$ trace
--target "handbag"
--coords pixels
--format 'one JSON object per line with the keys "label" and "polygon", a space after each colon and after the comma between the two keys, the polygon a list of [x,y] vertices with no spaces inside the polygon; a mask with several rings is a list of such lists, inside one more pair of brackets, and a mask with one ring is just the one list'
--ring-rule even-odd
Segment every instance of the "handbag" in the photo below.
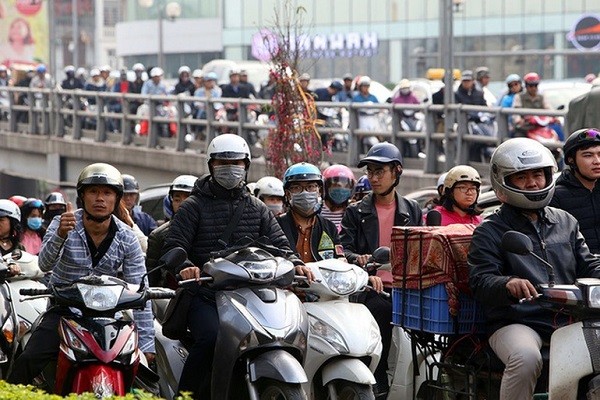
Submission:
{"label": "handbag", "polygon": [[[187,327],[188,313],[192,298],[200,292],[198,285],[193,282],[193,286],[184,287],[180,287],[176,289],[175,297],[170,300],[166,310],[162,326],[162,332],[164,336],[174,340],[181,340],[187,336]],[[231,235],[238,224],[245,206],[245,200],[243,197],[238,206],[237,206],[235,214],[229,222],[218,242],[225,247],[228,245]]]}

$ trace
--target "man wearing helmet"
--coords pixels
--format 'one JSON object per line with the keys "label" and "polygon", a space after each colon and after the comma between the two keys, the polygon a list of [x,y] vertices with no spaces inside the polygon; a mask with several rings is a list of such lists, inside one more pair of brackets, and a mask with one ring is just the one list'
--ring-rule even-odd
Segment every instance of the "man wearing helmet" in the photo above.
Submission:
{"label": "man wearing helmet", "polygon": [[473,224],[477,225],[481,223],[482,219],[480,215],[481,211],[477,207],[477,200],[479,196],[481,181],[479,173],[472,167],[465,165],[460,165],[452,168],[445,174],[442,186],[442,192],[439,201],[439,205],[433,209],[441,213],[441,226],[453,224]]}
{"label": "man wearing helmet", "polygon": [[69,65],[64,68],[65,78],[61,84],[62,89],[69,90],[79,89],[83,89],[83,84],[80,80],[75,77],[75,66]]}
{"label": "man wearing helmet", "polygon": [[162,80],[164,73],[163,69],[159,67],[155,67],[150,70],[149,76],[151,78],[144,82],[141,92],[142,95],[166,95],[167,91],[166,87]]}
{"label": "man wearing helmet", "polygon": [[588,129],[581,129],[572,133],[566,141],[563,148],[568,169],[563,170],[556,182],[556,190],[549,205],[565,210],[574,216],[579,221],[581,231],[591,251],[596,254],[600,254],[600,210],[596,210],[600,202],[600,185],[596,184],[600,176],[600,130],[592,128]]}
{"label": "man wearing helmet", "polygon": [[475,69],[475,79],[476,77],[475,87],[483,93],[486,102],[489,107],[494,106],[497,102],[497,100],[493,93],[490,90],[488,86],[490,81],[490,73],[489,68],[482,66]]}
{"label": "man wearing helmet", "polygon": [[378,103],[378,99],[372,94],[370,92],[371,78],[365,75],[359,78],[357,83],[358,91],[352,99],[352,102],[367,102]]}
{"label": "man wearing helmet", "polygon": [[123,195],[123,200],[128,211],[134,222],[147,237],[157,226],[156,221],[148,214],[141,210],[141,207],[138,205],[139,201],[139,185],[134,176],[124,173],[122,177],[124,186]]}
{"label": "man wearing helmet", "polygon": [[[20,243],[21,233],[21,213],[18,205],[9,199],[0,199],[0,255],[3,256],[9,254],[18,249],[25,250],[23,245]],[[9,274],[12,276],[17,275],[20,271],[18,264],[9,264]]]}
{"label": "man wearing helmet", "polygon": [[550,150],[535,140],[524,138],[515,138],[502,143],[492,155],[490,174],[493,189],[502,203],[498,211],[487,218],[474,230],[468,256],[471,289],[475,297],[483,305],[487,321],[490,346],[505,365],[500,392],[500,399],[531,399],[543,364],[540,349],[543,343],[550,342],[550,336],[555,329],[568,323],[568,318],[545,309],[535,302],[523,301],[535,299],[538,294],[536,285],[549,282],[548,269],[545,264],[533,257],[515,255],[502,249],[501,242],[503,234],[508,231],[517,231],[526,234],[533,242],[533,252],[553,266],[557,284],[573,284],[578,277],[600,277],[600,259],[591,253],[578,228],[577,220],[566,211],[547,206],[551,201],[555,188],[552,176],[557,169],[556,162]]}
{"label": "man wearing helmet", "polygon": [[282,181],[275,177],[271,176],[267,176],[257,180],[253,193],[258,199],[265,203],[271,212],[277,217],[285,212],[284,205],[284,199],[285,195],[284,188]]}
{"label": "man wearing helmet", "polygon": [[[538,87],[540,80],[539,74],[531,72],[526,74],[523,78],[525,85],[525,92],[519,93],[514,96],[513,104],[513,108],[542,109],[551,109],[551,107],[542,94],[539,93]],[[513,115],[513,122],[517,131],[522,135],[532,128],[527,124],[525,119],[520,115]]]}
{"label": "man wearing helmet", "polygon": [[48,227],[54,217],[62,214],[66,212],[66,208],[67,204],[62,193],[58,192],[51,192],[46,198],[44,204],[44,213],[43,217],[44,221],[44,228]]}
{"label": "man wearing helmet", "polygon": [[[191,175],[180,175],[174,179],[170,186],[168,195],[170,211],[172,216],[177,212],[183,201],[189,197],[198,178]],[[162,248],[164,245],[165,239],[169,233],[170,221],[168,221],[163,224],[151,232],[148,237],[148,248],[146,254],[146,269],[150,271],[158,266],[158,261],[162,254]],[[153,273],[148,276],[150,286],[168,286],[166,280],[166,271],[160,270]]]}
{"label": "man wearing helmet", "polygon": [[[347,260],[364,268],[370,256],[378,247],[391,245],[392,226],[418,226],[422,224],[422,212],[417,202],[403,197],[396,193],[395,188],[399,182],[402,171],[402,157],[399,149],[393,144],[386,142],[382,142],[371,147],[367,154],[358,164],[359,168],[366,166],[366,173],[373,191],[359,202],[349,205],[342,219],[341,240]],[[383,348],[380,362],[374,374],[377,381],[375,388],[376,396],[385,397],[389,388],[387,373],[387,364],[392,334],[392,307],[391,302],[372,292],[367,292],[365,303],[377,321],[381,333]]]}
{"label": "man wearing helmet", "polygon": [[[212,140],[207,149],[209,174],[197,180],[191,195],[181,206],[171,222],[163,251],[167,251],[175,247],[182,247],[188,254],[188,261],[180,269],[171,271],[174,274],[179,273],[183,279],[199,279],[202,267],[208,260],[212,251],[221,250],[246,237],[253,239],[264,237],[268,238],[272,245],[284,251],[291,251],[288,240],[266,205],[248,192],[244,183],[250,163],[250,152],[247,142],[241,137],[234,134],[222,134]],[[179,383],[179,391],[192,391],[195,398],[210,399],[211,373],[219,319],[214,301],[214,291],[204,286],[197,286],[198,293],[193,295],[187,316],[188,326],[194,341],[185,363]],[[305,274],[312,280],[310,269],[303,267],[301,260],[294,256],[288,258],[297,265],[296,269],[297,273]],[[225,232],[231,220],[239,217],[234,229]]]}
{"label": "man wearing helmet", "polygon": [[357,202],[363,199],[364,197],[372,192],[372,188],[368,179],[367,175],[365,174],[358,179],[355,187],[355,191],[351,202]]}
{"label": "man wearing helmet", "polygon": [[179,80],[174,89],[173,94],[177,94],[184,93],[188,94],[193,97],[195,89],[194,83],[190,79],[191,69],[186,65],[184,65],[179,68],[178,72]]}
{"label": "man wearing helmet", "polygon": [[[129,89],[130,93],[141,94],[142,88],[144,84],[144,75],[145,69],[144,65],[140,63],[137,63],[132,66],[132,70],[134,71],[135,75],[135,79],[130,82]],[[142,103],[136,100],[131,100],[129,104],[130,104],[129,112],[134,115],[137,111],[137,110]]]}
{"label": "man wearing helmet", "polygon": [[[96,163],[85,167],[80,174],[77,183],[77,195],[82,205],[81,209],[73,211],[69,202],[66,212],[52,221],[44,238],[42,249],[39,255],[39,266],[42,271],[52,271],[50,285],[68,284],[84,276],[92,274],[105,274],[115,276],[119,273],[123,273],[123,279],[132,284],[139,284],[145,271],[144,256],[137,239],[130,227],[123,223],[113,215],[120,201],[123,191],[123,183],[120,172],[112,166],[104,163]],[[61,316],[71,312],[67,307],[50,307],[33,333],[23,353],[16,359],[13,370],[8,380],[13,383],[30,384],[33,380],[49,362],[57,357],[59,348],[58,324]],[[149,304],[144,311],[134,309],[133,314],[139,334],[139,349],[146,354],[149,361],[155,358],[153,316]]]}

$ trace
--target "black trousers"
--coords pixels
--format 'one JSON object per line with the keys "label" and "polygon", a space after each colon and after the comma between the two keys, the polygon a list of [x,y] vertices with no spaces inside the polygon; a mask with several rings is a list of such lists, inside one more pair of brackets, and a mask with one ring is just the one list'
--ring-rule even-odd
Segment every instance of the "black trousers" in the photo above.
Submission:
{"label": "black trousers", "polygon": [[373,291],[368,291],[364,300],[364,304],[372,314],[379,327],[382,341],[382,349],[381,358],[374,374],[377,383],[380,388],[386,388],[389,386],[387,373],[388,365],[388,358],[391,345],[393,325],[391,324],[392,320],[392,304],[391,300],[385,298]]}
{"label": "black trousers", "polygon": [[201,294],[197,294],[192,298],[188,313],[188,326],[194,341],[193,345],[190,349],[182,373],[179,383],[179,392],[187,391],[193,393],[193,398],[198,399],[211,399],[211,384],[212,368],[215,348],[219,326],[219,319],[218,314],[214,300]]}
{"label": "black trousers", "polygon": [[58,307],[54,307],[46,311],[42,319],[33,332],[28,343],[23,352],[15,361],[12,372],[8,377],[7,381],[16,384],[31,384],[34,378],[39,375],[46,365],[52,361],[57,359],[59,350],[60,340],[58,329],[61,316],[72,314],[67,308]]}

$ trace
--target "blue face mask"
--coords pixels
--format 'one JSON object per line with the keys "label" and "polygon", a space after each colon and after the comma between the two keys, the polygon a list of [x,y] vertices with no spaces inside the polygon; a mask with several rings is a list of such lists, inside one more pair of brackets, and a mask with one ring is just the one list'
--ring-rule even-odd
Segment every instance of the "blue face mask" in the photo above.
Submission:
{"label": "blue face mask", "polygon": [[42,218],[40,217],[30,217],[28,218],[27,219],[27,224],[28,228],[35,231],[39,230],[42,226]]}
{"label": "blue face mask", "polygon": [[350,199],[352,193],[351,189],[338,187],[336,188],[332,188],[328,190],[328,195],[333,202],[337,205],[340,205],[344,203]]}

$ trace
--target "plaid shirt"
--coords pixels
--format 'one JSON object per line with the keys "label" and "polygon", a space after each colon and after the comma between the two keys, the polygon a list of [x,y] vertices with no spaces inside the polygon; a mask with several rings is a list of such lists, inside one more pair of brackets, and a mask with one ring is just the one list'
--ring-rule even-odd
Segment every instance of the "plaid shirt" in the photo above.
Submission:
{"label": "plaid shirt", "polygon": [[[117,273],[122,266],[123,277],[126,282],[134,284],[139,284],[143,275],[146,271],[145,266],[144,256],[139,243],[133,231],[125,224],[113,216],[117,226],[117,230],[114,238],[108,249],[95,268],[92,265],[92,257],[88,246],[82,218],[83,210],[75,210],[76,224],[75,228],[68,233],[67,239],[62,239],[57,232],[61,217],[55,217],[48,228],[43,240],[42,249],[39,254],[39,266],[42,271],[52,271],[50,284],[67,284],[79,278],[90,275],[106,275],[117,276]],[[145,309],[133,311],[134,319],[139,332],[139,349],[144,352],[155,352],[154,339],[153,317],[149,301]]]}

